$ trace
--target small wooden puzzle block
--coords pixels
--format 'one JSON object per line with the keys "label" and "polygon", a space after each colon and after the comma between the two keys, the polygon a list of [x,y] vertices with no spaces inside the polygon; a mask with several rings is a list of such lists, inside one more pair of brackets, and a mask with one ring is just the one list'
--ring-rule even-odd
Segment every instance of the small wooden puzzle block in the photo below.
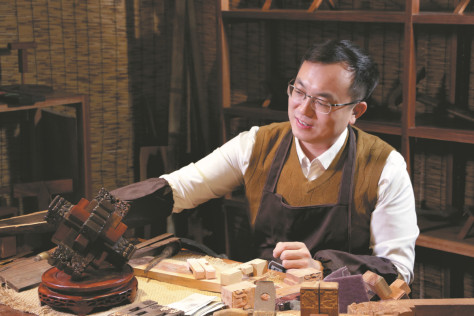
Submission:
{"label": "small wooden puzzle block", "polygon": [[206,275],[205,272],[204,268],[202,266],[196,258],[188,258],[187,261],[189,268],[192,272],[195,279],[204,279]]}
{"label": "small wooden puzzle block", "polygon": [[368,290],[378,295],[380,299],[384,300],[386,299],[390,299],[390,296],[392,291],[387,283],[383,277],[371,271],[366,271],[363,275],[363,279],[366,284]]}
{"label": "small wooden puzzle block", "polygon": [[220,277],[221,285],[228,285],[236,283],[242,281],[243,275],[241,270],[237,268],[232,268],[224,270],[220,273]]}
{"label": "small wooden puzzle block", "polygon": [[245,275],[251,275],[253,272],[253,268],[251,264],[247,263],[244,263],[238,266],[238,267],[242,272]]}
{"label": "small wooden puzzle block", "polygon": [[238,308],[249,309],[254,307],[254,303],[255,291],[256,285],[248,281],[239,282],[221,287],[221,296],[223,303],[232,308]]}
{"label": "small wooden puzzle block", "polygon": [[260,276],[267,272],[268,268],[268,264],[266,260],[256,258],[246,263],[250,264],[253,268],[253,276]]}
{"label": "small wooden puzzle block", "polygon": [[390,296],[391,298],[396,300],[401,299],[408,299],[409,297],[408,295],[410,294],[411,290],[407,283],[403,280],[399,279],[396,279],[390,286],[390,288],[392,292]]}
{"label": "small wooden puzzle block", "polygon": [[199,258],[198,261],[201,265],[205,271],[205,278],[208,279],[212,279],[216,278],[216,270],[207,260],[203,258]]}
{"label": "small wooden puzzle block", "polygon": [[290,269],[286,271],[286,276],[284,280],[285,283],[292,285],[299,284],[303,282],[317,281],[322,279],[322,275],[321,271],[318,270],[313,268],[306,268],[304,269]]}
{"label": "small wooden puzzle block", "polygon": [[317,281],[315,282],[303,282],[301,285],[301,294],[300,298],[301,308],[301,316],[309,316],[315,314],[324,314],[332,316],[336,316],[339,315],[338,297],[338,282],[331,282]]}

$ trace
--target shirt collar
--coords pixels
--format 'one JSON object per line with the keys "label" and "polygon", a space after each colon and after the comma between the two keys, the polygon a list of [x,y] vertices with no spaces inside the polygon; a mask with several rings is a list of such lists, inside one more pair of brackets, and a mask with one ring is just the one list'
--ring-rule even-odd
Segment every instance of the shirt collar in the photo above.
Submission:
{"label": "shirt collar", "polygon": [[327,150],[322,154],[314,159],[310,162],[306,155],[304,153],[301,147],[299,140],[295,137],[295,142],[297,154],[300,162],[301,166],[305,167],[306,166],[312,165],[319,162],[326,170],[330,165],[344,144],[347,136],[348,131],[346,127],[333,145]]}

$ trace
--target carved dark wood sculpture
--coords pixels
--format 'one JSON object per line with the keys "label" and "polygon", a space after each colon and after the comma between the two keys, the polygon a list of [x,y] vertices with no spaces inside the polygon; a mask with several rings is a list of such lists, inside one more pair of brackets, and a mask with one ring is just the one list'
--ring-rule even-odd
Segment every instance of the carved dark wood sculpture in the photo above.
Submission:
{"label": "carved dark wood sculpture", "polygon": [[48,260],[50,264],[70,275],[74,278],[79,277],[90,264],[93,268],[98,268],[103,261],[107,261],[117,267],[123,266],[130,258],[135,250],[134,245],[122,237],[128,227],[121,221],[127,213],[130,205],[115,198],[105,189],[101,189],[97,197],[90,202],[83,198],[75,206],[58,195],[50,205],[45,220],[49,223],[55,225],[57,229],[51,240],[58,246]]}
{"label": "carved dark wood sculpture", "polygon": [[132,303],[136,297],[137,287],[137,281],[133,274],[133,270],[127,263],[135,251],[134,245],[122,236],[128,228],[122,221],[129,209],[129,204],[117,199],[102,188],[96,198],[91,201],[82,198],[75,206],[58,195],[50,205],[45,220],[57,228],[52,238],[53,242],[58,245],[51,254],[47,261],[54,267],[45,272],[42,277],[42,282],[39,287],[39,295],[41,303],[60,309],[66,309],[83,316],[96,308],[105,308],[127,302]]}

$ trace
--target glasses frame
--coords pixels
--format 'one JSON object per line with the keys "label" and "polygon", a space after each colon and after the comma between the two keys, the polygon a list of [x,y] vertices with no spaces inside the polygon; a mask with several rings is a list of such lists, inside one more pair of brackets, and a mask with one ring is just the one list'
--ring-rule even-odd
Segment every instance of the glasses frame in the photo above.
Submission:
{"label": "glasses frame", "polygon": [[[298,88],[294,86],[293,82],[294,84],[295,79],[292,79],[288,84],[287,93],[290,98],[292,98],[292,90],[290,93],[290,89],[296,90],[300,92],[304,95],[304,97],[302,101],[304,101],[307,99],[311,100],[310,101],[310,105],[313,110],[319,113],[326,114],[329,114],[332,110],[334,108],[340,107],[357,104],[363,101],[364,100],[358,100],[347,103],[337,104],[333,104],[329,102],[305,93],[305,92]],[[317,102],[321,105],[320,101],[321,102],[327,103],[328,106],[329,104],[329,109],[328,113],[320,111],[317,110],[317,106],[314,104]]]}

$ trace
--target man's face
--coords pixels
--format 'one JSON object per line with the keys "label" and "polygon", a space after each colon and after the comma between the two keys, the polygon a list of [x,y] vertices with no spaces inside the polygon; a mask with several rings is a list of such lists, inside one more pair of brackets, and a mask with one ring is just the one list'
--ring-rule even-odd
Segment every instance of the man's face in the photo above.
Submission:
{"label": "man's face", "polygon": [[[292,129],[293,134],[299,139],[305,153],[312,159],[327,150],[337,139],[347,125],[355,123],[356,118],[363,114],[366,108],[365,102],[361,102],[354,107],[353,105],[340,107],[332,107],[330,114],[324,114],[314,111],[307,99],[302,102],[294,102],[290,96],[289,99],[288,114]],[[307,94],[327,101],[333,104],[338,104],[353,102],[349,94],[349,89],[352,82],[352,74],[346,70],[345,65],[341,63],[333,64],[324,64],[305,61],[300,68],[295,81],[294,86]]]}

